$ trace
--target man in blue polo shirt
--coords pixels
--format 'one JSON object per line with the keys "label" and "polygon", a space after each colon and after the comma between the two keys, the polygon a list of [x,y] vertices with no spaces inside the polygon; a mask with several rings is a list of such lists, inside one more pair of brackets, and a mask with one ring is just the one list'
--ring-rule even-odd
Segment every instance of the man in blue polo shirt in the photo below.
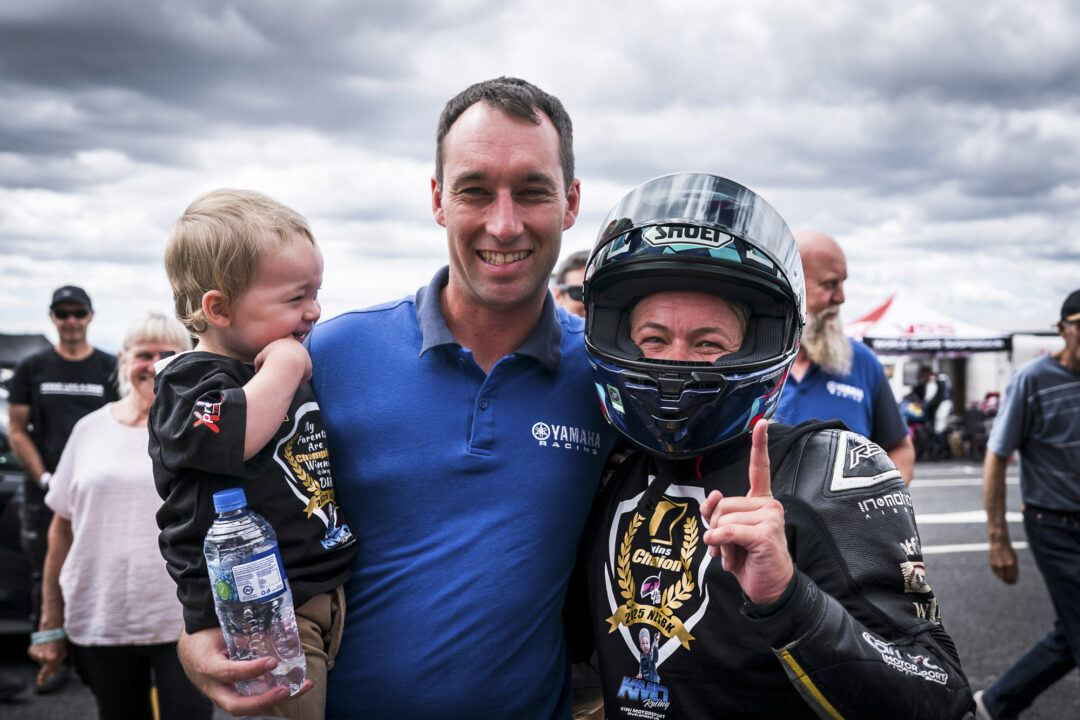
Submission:
{"label": "man in blue polo shirt", "polygon": [[[471,86],[448,103],[439,122],[431,204],[436,221],[447,229],[450,263],[412,297],[336,317],[316,327],[309,339],[315,390],[323,413],[339,501],[352,518],[360,546],[346,590],[344,637],[328,682],[327,718],[569,718],[570,676],[562,625],[563,603],[577,548],[613,436],[596,399],[584,348],[582,320],[556,307],[546,285],[560,250],[562,231],[573,225],[579,208],[579,181],[574,177],[571,122],[559,101],[523,80],[501,78]],[[237,696],[227,683],[263,666],[226,662],[200,637],[181,640],[181,656],[195,682],[233,715],[257,712],[273,702]]]}
{"label": "man in blue polo shirt", "polygon": [[913,473],[915,457],[914,447],[880,362],[868,347],[844,336],[838,310],[845,300],[843,284],[847,277],[846,259],[838,243],[831,237],[815,230],[803,230],[794,234],[799,247],[806,282],[807,320],[800,349],[780,399],[774,418],[793,425],[808,419],[840,419],[851,429],[867,437],[883,448],[899,470],[906,484],[910,484]]}

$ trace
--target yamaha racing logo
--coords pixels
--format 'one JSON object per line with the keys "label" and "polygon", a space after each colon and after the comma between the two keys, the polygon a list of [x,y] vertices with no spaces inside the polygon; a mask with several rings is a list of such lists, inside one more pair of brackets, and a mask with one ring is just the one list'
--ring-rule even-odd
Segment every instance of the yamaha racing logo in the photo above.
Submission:
{"label": "yamaha racing logo", "polygon": [[601,435],[597,432],[583,428],[539,421],[532,426],[531,433],[539,446],[564,449],[593,455],[597,455],[601,446]]}
{"label": "yamaha racing logo", "polygon": [[858,387],[834,381],[827,381],[826,388],[831,395],[853,401],[858,403],[862,403],[865,395],[864,390]]}

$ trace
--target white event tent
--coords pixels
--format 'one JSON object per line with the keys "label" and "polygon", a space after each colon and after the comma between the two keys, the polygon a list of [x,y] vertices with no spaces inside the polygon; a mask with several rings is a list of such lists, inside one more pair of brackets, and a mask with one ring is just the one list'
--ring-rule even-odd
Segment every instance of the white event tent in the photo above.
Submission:
{"label": "white event tent", "polygon": [[939,354],[1010,351],[1012,338],[1009,334],[985,328],[958,320],[924,303],[908,293],[895,293],[880,305],[860,318],[845,325],[845,333],[854,339],[863,341],[877,353],[908,354]]}

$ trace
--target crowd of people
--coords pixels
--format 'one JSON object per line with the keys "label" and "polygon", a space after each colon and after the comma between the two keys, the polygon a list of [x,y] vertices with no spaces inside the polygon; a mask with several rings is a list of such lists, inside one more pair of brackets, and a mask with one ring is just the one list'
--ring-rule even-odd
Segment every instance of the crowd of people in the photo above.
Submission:
{"label": "crowd of people", "polygon": [[[162,717],[207,717],[211,702],[232,714],[302,718],[676,718],[737,717],[1012,718],[1080,658],[1080,618],[1068,598],[1080,579],[1080,377],[1080,290],[1066,299],[1058,326],[1066,349],[1019,372],[1005,394],[987,453],[985,494],[994,573],[1015,583],[1016,558],[1004,519],[1004,462],[1019,450],[1026,534],[1058,614],[1052,631],[992,687],[973,695],[929,580],[908,492],[916,457],[907,429],[878,359],[839,328],[847,261],[836,240],[816,230],[795,233],[764,198],[737,182],[709,173],[673,173],[630,190],[610,211],[590,252],[569,256],[553,277],[563,232],[575,224],[580,206],[570,119],[560,100],[524,80],[500,78],[471,85],[447,103],[438,122],[430,204],[448,242],[448,263],[413,295],[316,323],[323,262],[313,232],[299,213],[257,192],[220,190],[195,199],[175,225],[165,258],[180,323],[152,315],[132,328],[117,361],[87,344],[91,299],[77,286],[57,289],[50,312],[61,338],[57,346],[20,364],[11,392],[12,442],[43,505],[25,518],[42,584],[30,655],[41,664],[39,691],[61,682],[66,653],[93,692],[102,718],[150,717],[150,675],[161,697]],[[273,670],[276,659],[231,660],[214,608],[200,544],[211,519],[210,494],[237,485],[278,530],[283,566],[293,589],[310,679],[291,698],[286,687],[246,696],[234,685]],[[112,603],[109,586],[159,586],[175,582],[177,594]],[[887,499],[902,510],[861,525],[848,522],[848,507]],[[603,703],[575,691],[571,663],[593,670]],[[119,496],[133,525],[120,531],[99,507]],[[117,531],[131,542],[108,544]]]}

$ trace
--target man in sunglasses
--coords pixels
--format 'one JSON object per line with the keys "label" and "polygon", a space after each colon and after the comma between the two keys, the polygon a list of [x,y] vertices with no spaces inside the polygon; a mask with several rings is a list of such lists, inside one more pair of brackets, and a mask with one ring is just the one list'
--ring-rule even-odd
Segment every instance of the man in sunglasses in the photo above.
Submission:
{"label": "man in sunglasses", "polygon": [[560,266],[555,276],[552,291],[555,302],[572,314],[585,318],[585,308],[583,302],[583,283],[585,268],[588,258],[588,251],[579,251],[568,256]]}
{"label": "man in sunglasses", "polygon": [[[31,570],[30,626],[36,629],[41,605],[41,580],[47,541],[47,531],[53,514],[43,502],[49,481],[75,423],[89,412],[118,399],[115,377],[117,361],[116,357],[93,347],[87,342],[87,328],[93,317],[92,301],[81,287],[67,285],[54,291],[49,315],[57,331],[59,341],[56,345],[28,357],[18,364],[10,384],[9,429],[11,446],[26,472],[25,494],[21,520],[21,543]],[[51,692],[63,684],[67,673],[59,673],[44,685],[38,685],[37,692]]]}

